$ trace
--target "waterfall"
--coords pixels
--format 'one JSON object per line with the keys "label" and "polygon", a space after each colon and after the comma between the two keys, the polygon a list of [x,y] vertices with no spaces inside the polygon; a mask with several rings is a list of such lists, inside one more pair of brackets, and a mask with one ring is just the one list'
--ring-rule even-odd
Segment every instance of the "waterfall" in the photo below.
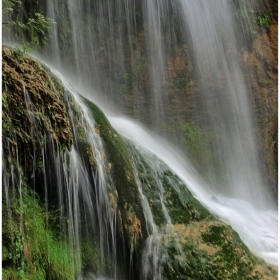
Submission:
{"label": "waterfall", "polygon": [[[277,211],[259,141],[260,134],[252,106],[252,88],[244,76],[244,67],[240,61],[239,53],[242,48],[248,48],[252,41],[250,31],[252,18],[238,13],[249,8],[241,1],[219,0],[146,0],[60,1],[50,0],[44,7],[46,15],[56,22],[51,28],[49,48],[33,56],[40,61],[46,61],[52,73],[59,77],[64,87],[64,102],[73,137],[72,149],[61,148],[54,137],[46,121],[44,125],[47,132],[42,140],[37,132],[40,126],[28,88],[23,88],[24,101],[33,137],[39,143],[31,152],[32,163],[22,169],[19,162],[27,161],[29,155],[19,156],[20,152],[8,142],[3,158],[3,192],[9,220],[13,217],[12,199],[19,193],[20,205],[25,203],[25,183],[37,191],[39,179],[40,190],[43,194],[47,214],[55,203],[60,217],[67,217],[59,221],[59,231],[67,241],[69,251],[73,253],[71,274],[84,279],[133,279],[141,262],[141,279],[162,279],[167,248],[175,239],[176,252],[180,252],[177,227],[187,222],[188,215],[199,221],[195,210],[178,221],[168,203],[166,185],[170,186],[178,204],[185,206],[190,196],[212,214],[232,227],[251,251],[273,265],[278,264],[278,222]],[[125,144],[133,173],[125,173],[126,179],[134,181],[137,188],[126,192],[133,192],[139,204],[135,209],[128,209],[118,194],[119,186],[111,169],[112,163],[105,148],[106,142],[102,137],[94,116],[83,96],[100,107]],[[181,140],[191,134],[189,124],[195,124],[195,131],[203,136],[197,140],[197,154],[192,154],[193,146],[183,144]],[[135,230],[132,235],[124,225],[120,226],[125,218],[131,218]],[[138,241],[143,247],[137,264],[134,250],[138,245]],[[266,3],[255,1],[254,5],[267,9]],[[43,176],[36,178],[39,161]],[[24,209],[20,209],[20,222],[23,223]],[[137,227],[138,218],[142,221],[140,234]],[[2,41],[10,43],[14,38],[4,37]],[[86,259],[81,252],[88,248]],[[25,233],[21,224],[22,239]],[[25,172],[30,178],[25,182]],[[44,218],[49,225],[49,215]],[[55,196],[57,201],[50,201]],[[123,214],[124,209],[130,214]]]}
{"label": "waterfall", "polygon": [[[261,208],[268,208],[272,202],[272,198],[264,187],[266,183],[260,166],[261,160],[258,155],[255,139],[258,136],[253,132],[254,126],[252,112],[249,103],[249,93],[243,77],[241,67],[238,61],[238,38],[236,34],[242,34],[242,28],[234,29],[234,22],[232,15],[231,7],[228,1],[214,1],[210,3],[209,1],[197,1],[189,6],[190,1],[180,1],[181,9],[185,23],[185,28],[190,30],[196,63],[199,73],[203,80],[211,79],[213,85],[224,84],[222,87],[212,88],[206,87],[210,84],[203,82],[202,87],[201,96],[202,107],[209,121],[210,125],[219,137],[214,147],[218,151],[221,163],[223,161],[225,177],[220,188],[221,192],[232,197],[241,198],[257,205]],[[198,15],[203,13],[203,20]],[[211,101],[208,99],[211,95]]]}
{"label": "waterfall", "polygon": [[[266,210],[258,209],[244,200],[233,198],[228,198],[208,188],[207,184],[185,156],[180,151],[165,140],[130,120],[122,118],[110,117],[110,122],[126,141],[129,150],[145,222],[144,226],[148,235],[142,254],[142,279],[150,279],[151,272],[153,279],[162,279],[162,275],[165,265],[167,251],[173,243],[180,254],[180,242],[177,235],[178,227],[182,222],[177,222],[168,201],[170,191],[180,199],[175,203],[185,204],[190,198],[190,193],[214,214],[231,225],[250,249],[268,262],[276,265],[278,260],[277,246],[277,212],[273,210]],[[57,152],[58,148],[56,144],[49,134],[50,140],[42,142],[42,161],[43,179],[46,207],[48,207],[49,193],[58,198],[58,207],[61,217],[67,217],[67,223],[62,220],[60,224],[60,233],[68,233],[69,250],[75,252],[75,257],[73,261],[72,276],[84,266],[80,249],[84,246],[90,246],[98,255],[92,258],[100,264],[94,269],[90,268],[77,278],[106,279],[102,275],[114,279],[119,279],[119,272],[117,266],[119,256],[126,253],[118,252],[120,246],[117,230],[117,200],[115,183],[110,173],[110,164],[105,156],[103,144],[93,117],[82,99],[59,72],[52,70],[63,82],[66,89],[65,101],[73,133],[73,147],[71,151]],[[7,209],[10,211],[10,202],[15,192],[19,191],[20,199],[24,201],[22,172],[16,161],[9,166],[10,170],[3,166],[3,179]],[[27,90],[23,89],[26,107],[34,128],[37,126],[33,104]],[[17,158],[18,151],[12,151],[8,158]],[[108,258],[111,264],[108,268],[104,260]],[[184,221],[189,215],[185,211],[182,216]],[[195,210],[191,215],[201,215]],[[34,155],[34,163],[39,160]],[[32,173],[36,174],[34,164]],[[49,187],[56,185],[55,189]],[[182,254],[181,260],[185,260]],[[87,160],[91,165],[86,164]]]}
{"label": "waterfall", "polygon": [[[169,1],[165,0],[143,1],[124,1],[104,1],[100,2],[82,1],[77,5],[66,2],[48,1],[47,14],[57,22],[51,32],[51,52],[47,54],[48,59],[52,57],[56,66],[68,69],[82,89],[86,86],[94,89],[95,93],[87,94],[87,98],[98,99],[103,108],[110,106],[126,114],[131,115],[150,125],[163,136],[169,134],[165,127],[180,125],[176,119],[183,120],[178,114],[181,108],[171,93],[170,82],[185,84],[198,83],[198,92],[191,86],[187,86],[186,93],[193,97],[194,108],[189,108],[190,119],[197,122],[203,129],[217,135],[210,145],[200,147],[203,160],[199,167],[211,182],[210,187],[226,196],[246,200],[264,209],[269,208],[274,203],[269,188],[263,187],[269,183],[261,156],[260,145],[256,140],[259,135],[250,103],[251,90],[244,78],[238,54],[241,45],[249,46],[252,34],[248,32],[252,24],[249,8],[266,6],[259,1],[247,5],[241,1],[216,1],[212,3],[205,1]],[[176,55],[185,61],[180,62],[184,67],[176,77],[170,76],[172,59]],[[179,144],[175,134],[181,133],[176,128],[171,138]],[[187,69],[194,78],[185,75]],[[70,51],[72,64],[67,56]],[[66,39],[70,47],[66,49]],[[213,156],[215,161],[215,167],[213,167]],[[61,32],[66,34],[64,39]]]}
{"label": "waterfall", "polygon": [[[140,149],[148,150],[151,154],[155,155],[167,165],[188,187],[194,195],[205,207],[230,224],[239,234],[248,247],[253,251],[256,252],[265,259],[273,263],[277,263],[278,247],[277,237],[278,233],[277,226],[278,222],[277,211],[273,210],[262,210],[244,200],[233,198],[228,198],[206,187],[207,183],[201,180],[201,176],[193,168],[188,160],[182,156],[178,150],[163,139],[130,120],[123,118],[111,118],[110,121],[114,126],[123,136],[131,141]],[[160,168],[155,169],[159,172]],[[215,200],[212,199],[215,195]]]}
{"label": "waterfall", "polygon": [[[108,162],[104,155],[104,149],[101,138],[95,126],[95,122],[87,108],[69,84],[65,83],[66,91],[68,86],[68,94],[64,95],[73,133],[74,142],[72,151],[62,152],[50,134],[48,139],[39,139],[42,149],[41,170],[43,177],[46,211],[46,220],[48,221],[51,206],[55,203],[61,217],[67,217],[67,221],[63,218],[59,224],[61,235],[67,233],[70,252],[74,252],[72,276],[82,268],[82,262],[81,247],[86,246],[95,250],[93,258],[97,258],[100,265],[94,272],[99,275],[105,274],[110,275],[115,279],[117,274],[117,266],[111,265],[110,272],[107,266],[105,269],[105,260],[115,265],[117,256],[116,249],[116,204],[112,203],[114,199],[115,188],[114,183],[108,170]],[[6,167],[6,159],[15,158],[14,152],[17,156],[18,151],[11,150],[5,157],[3,161],[3,183],[8,212],[12,212],[10,204],[16,193],[19,193],[21,203],[24,205],[23,192],[24,186],[23,179],[26,175],[18,162],[9,161]],[[27,111],[31,121],[33,138],[39,137],[38,130],[37,114],[27,90],[23,89]],[[34,149],[34,164],[32,168],[31,182],[27,182],[35,189],[39,188],[38,184],[40,180],[34,178],[40,159]],[[85,163],[89,160],[84,158],[85,154],[82,149],[86,149],[86,155],[89,159],[90,166]],[[21,230],[24,237],[24,230],[22,225]],[[57,196],[57,202],[52,200]],[[56,75],[62,77],[57,71]],[[24,224],[22,216],[20,220]]]}

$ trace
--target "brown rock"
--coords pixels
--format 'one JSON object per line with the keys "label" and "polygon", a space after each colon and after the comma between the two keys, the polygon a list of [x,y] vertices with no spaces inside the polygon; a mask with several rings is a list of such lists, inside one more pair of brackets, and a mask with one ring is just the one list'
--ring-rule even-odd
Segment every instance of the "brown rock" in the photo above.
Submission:
{"label": "brown rock", "polygon": [[260,130],[262,143],[264,150],[266,165],[269,173],[270,181],[274,186],[277,186],[276,164],[274,150],[275,146],[275,142],[274,138],[277,133],[278,119],[278,25],[274,22],[267,31],[260,34],[258,36],[253,43],[253,47],[251,52],[247,51],[244,52],[241,60],[246,69],[245,79],[249,79],[248,84],[251,84],[252,99],[254,104],[254,109],[257,116],[257,119]]}

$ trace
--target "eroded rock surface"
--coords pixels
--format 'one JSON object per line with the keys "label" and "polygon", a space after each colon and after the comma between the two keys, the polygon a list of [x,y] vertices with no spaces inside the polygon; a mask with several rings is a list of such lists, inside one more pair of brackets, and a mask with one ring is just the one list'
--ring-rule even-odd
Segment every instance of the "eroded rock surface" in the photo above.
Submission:
{"label": "eroded rock surface", "polygon": [[266,155],[264,156],[269,173],[271,183],[276,187],[277,183],[276,165],[277,159],[275,156],[275,147],[277,139],[278,113],[278,24],[273,23],[266,32],[262,32],[253,42],[252,51],[245,51],[241,57],[241,61],[246,69],[244,72],[245,74],[245,79],[249,79],[248,84],[251,84],[251,89],[254,108],[257,118],[258,125],[260,128],[262,143]]}

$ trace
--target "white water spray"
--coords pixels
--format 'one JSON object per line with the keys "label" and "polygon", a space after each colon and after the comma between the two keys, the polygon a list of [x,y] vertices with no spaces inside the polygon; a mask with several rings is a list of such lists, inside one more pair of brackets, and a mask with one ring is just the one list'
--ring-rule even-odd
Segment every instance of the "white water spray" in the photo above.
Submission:
{"label": "white water spray", "polygon": [[[170,65],[173,57],[189,61],[179,63],[185,66],[184,70],[195,76],[194,81],[199,84],[201,90],[194,92],[192,87],[185,89],[182,94],[199,96],[199,105],[188,113],[200,126],[216,135],[210,151],[201,151],[205,164],[202,168],[215,191],[218,190],[226,196],[249,201],[263,209],[269,209],[273,201],[267,173],[264,169],[264,160],[260,155],[260,145],[255,140],[260,138],[251,108],[250,85],[245,82],[239,57],[241,40],[248,49],[251,43],[244,30],[250,30],[253,19],[249,17],[249,8],[256,8],[264,9],[265,1],[256,0],[248,6],[243,1],[217,0],[180,0],[176,1],[160,0],[144,1],[126,0],[111,1],[107,0],[95,2],[84,0],[77,5],[66,0],[64,5],[60,5],[58,1],[49,1],[47,8],[50,17],[56,21],[57,25],[53,26],[51,40],[51,52],[48,56],[58,61],[62,69],[70,69],[68,60],[59,54],[72,50],[71,59],[74,59],[71,72],[77,84],[83,87],[84,84],[95,89],[95,93],[86,93],[89,99],[96,100],[96,91],[100,92],[99,97],[105,103],[115,106],[120,110],[134,115],[152,125],[154,129],[165,135],[165,125],[178,125],[176,119],[180,122],[190,122],[183,113],[177,118],[178,108],[176,104],[180,98],[173,88],[171,95],[169,86],[172,82]],[[59,39],[59,28],[65,31],[70,48],[65,50],[65,39]],[[191,71],[186,64],[192,64]],[[182,49],[182,53],[179,56],[178,49]],[[188,56],[183,50],[188,49]],[[149,74],[144,78],[145,73]]]}
{"label": "white water spray", "polygon": [[[242,76],[237,53],[237,37],[229,1],[208,0],[182,1],[172,3],[175,17],[182,26],[183,34],[189,38],[194,50],[195,65],[202,80],[210,79],[212,84],[217,85],[223,81],[225,85],[223,89],[215,87],[209,89],[206,83],[202,83],[202,100],[207,100],[214,93],[211,99],[215,105],[208,107],[207,101],[199,114],[209,120],[210,126],[219,137],[215,149],[226,170],[225,179],[218,186],[201,180],[201,176],[181,153],[164,142],[157,136],[152,136],[138,125],[123,119],[111,119],[114,126],[123,136],[128,138],[134,143],[154,154],[166,164],[183,180],[197,199],[213,213],[229,223],[239,234],[248,247],[269,262],[276,264],[278,259],[277,224],[277,212],[263,177],[253,132],[254,121],[250,111],[248,92]],[[91,1],[79,1],[77,6],[70,1],[66,1],[63,17],[70,19],[73,52],[75,81],[81,85],[85,80],[105,95],[105,100],[113,100],[117,103],[116,87],[119,86],[117,79],[124,81],[120,86],[128,86],[125,74],[133,75],[132,84],[133,99],[136,109],[149,107],[155,125],[160,125],[161,120],[165,118],[163,102],[168,93],[162,82],[166,76],[166,59],[170,54],[169,42],[163,42],[166,34],[173,35],[175,29],[168,13],[169,1],[145,1],[146,5],[142,5],[143,18],[147,18],[147,27],[144,32],[147,42],[147,57],[141,57],[141,42],[133,42],[133,36],[129,37],[128,51],[122,41],[124,30],[137,38],[137,1],[112,1],[106,0],[90,6]],[[72,171],[67,181],[67,189],[69,208],[74,207],[75,213],[70,213],[73,224],[69,225],[74,245],[79,247],[79,205],[77,201],[78,194],[76,188],[77,181],[86,186],[82,195],[89,206],[95,203],[88,199],[91,187],[88,181],[84,179],[85,168],[78,154],[73,150],[70,155]],[[98,165],[99,180],[104,187],[99,194],[98,216],[104,214],[110,221],[111,229],[100,230],[102,252],[111,250],[105,246],[109,235],[114,236],[114,215],[110,215],[108,202],[101,192],[107,192],[104,184],[103,169]],[[151,66],[147,71],[151,74],[149,90],[153,93],[152,103],[142,102],[142,108],[138,107],[139,91],[142,81],[139,73],[148,60]],[[58,61],[62,69],[68,67],[68,61],[60,60],[60,45],[58,27],[54,27],[55,31],[52,35],[52,51],[48,55]],[[48,1],[53,4],[49,10],[50,16],[60,23],[60,15],[55,12],[60,10],[59,1]],[[157,233],[148,209],[145,215],[152,233]],[[63,171],[66,178],[69,170],[59,170],[61,159],[57,159],[58,182],[63,179],[59,174]],[[89,128],[94,126],[94,121],[85,113],[84,120]],[[127,57],[131,58],[131,69],[124,64]],[[91,134],[86,136],[93,143],[97,143],[96,138]],[[106,77],[103,67],[105,64],[111,77]],[[97,17],[91,17],[90,9],[96,11]],[[88,112],[85,107],[77,100],[83,112]],[[103,166],[102,157],[97,154],[98,162]],[[87,19],[89,26],[83,23],[83,18]],[[91,149],[103,150],[100,146]],[[224,79],[218,78],[221,72]],[[87,91],[79,91],[86,95]],[[95,102],[95,96],[90,97]],[[100,57],[105,60],[100,62]],[[215,195],[215,200],[211,199]]]}
{"label": "white water spray", "polygon": [[[135,145],[147,150],[163,161],[175,174],[179,176],[196,198],[212,213],[216,215],[231,225],[233,229],[237,232],[246,245],[254,252],[270,263],[278,265],[278,217],[277,210],[273,207],[269,210],[257,209],[255,206],[244,200],[224,197],[217,192],[209,191],[205,187],[205,182],[201,181],[198,174],[192,167],[185,157],[177,150],[162,139],[146,129],[130,120],[123,118],[110,118],[110,121],[117,131],[126,138],[133,142]],[[215,195],[215,200],[212,199]]]}

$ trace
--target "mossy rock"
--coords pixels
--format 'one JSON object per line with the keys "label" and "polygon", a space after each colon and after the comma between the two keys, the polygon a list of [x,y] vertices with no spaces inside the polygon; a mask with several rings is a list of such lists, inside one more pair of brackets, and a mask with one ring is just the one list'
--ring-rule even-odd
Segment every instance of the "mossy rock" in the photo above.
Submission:
{"label": "mossy rock", "polygon": [[[162,162],[155,156],[148,154],[144,151],[140,153],[131,143],[127,143],[135,161],[138,172],[139,179],[141,182],[143,193],[147,198],[153,214],[154,221],[158,227],[164,226],[168,222],[164,213],[165,209],[166,209],[171,219],[172,224],[180,224],[184,223],[187,224],[192,221],[205,219],[206,217],[210,215],[209,211],[194,197],[187,187],[178,176],[177,176]],[[152,164],[156,164],[159,168],[153,169]]]}
{"label": "mossy rock", "polygon": [[34,154],[38,163],[41,159],[42,145],[46,142],[46,138],[52,138],[58,145],[60,149],[71,149],[73,142],[73,137],[64,102],[64,92],[63,88],[57,79],[38,62],[28,56],[24,56],[20,61],[16,59],[16,50],[8,47],[2,47],[2,110],[3,128],[2,132],[3,142],[3,150],[6,155],[11,154],[15,159],[18,155],[20,165],[24,163],[26,170],[32,172],[34,159]]}
{"label": "mossy rock", "polygon": [[214,218],[210,218],[199,222],[194,222],[188,225],[179,224],[174,226],[174,233],[162,235],[159,246],[159,257],[156,269],[162,271],[162,279],[182,279],[195,280],[199,279],[208,280],[247,280],[268,279],[272,280],[277,278],[277,269],[265,263],[260,259],[252,254],[244,244],[234,230],[228,225]]}
{"label": "mossy rock", "polygon": [[[165,172],[163,182],[165,183],[163,184],[165,191],[165,199],[167,208],[172,219],[173,224],[179,224],[183,223],[187,224],[193,221],[198,221],[204,219],[210,215],[209,211],[196,199],[194,197],[187,187],[176,175],[169,172]],[[176,189],[173,187],[176,186]]]}
{"label": "mossy rock", "polygon": [[96,124],[95,129],[100,135],[103,141],[106,154],[110,167],[110,170],[115,184],[118,195],[118,204],[120,213],[119,218],[120,222],[123,226],[123,228],[130,250],[134,251],[138,243],[142,238],[144,239],[147,235],[145,228],[145,221],[141,204],[139,191],[135,182],[134,175],[129,152],[125,143],[123,140],[111,125],[106,117],[98,107],[90,101],[83,97],[82,98],[91,111]]}
{"label": "mossy rock", "polygon": [[66,240],[61,239],[59,235],[55,235],[46,221],[46,216],[54,215],[58,215],[56,211],[53,213],[49,212],[45,213],[45,206],[41,204],[38,196],[24,183],[20,191],[15,191],[13,197],[10,197],[8,205],[4,200],[2,204],[2,217],[4,222],[2,226],[3,249],[2,254],[2,279],[43,279],[57,279],[74,280],[80,268],[79,263]]}

